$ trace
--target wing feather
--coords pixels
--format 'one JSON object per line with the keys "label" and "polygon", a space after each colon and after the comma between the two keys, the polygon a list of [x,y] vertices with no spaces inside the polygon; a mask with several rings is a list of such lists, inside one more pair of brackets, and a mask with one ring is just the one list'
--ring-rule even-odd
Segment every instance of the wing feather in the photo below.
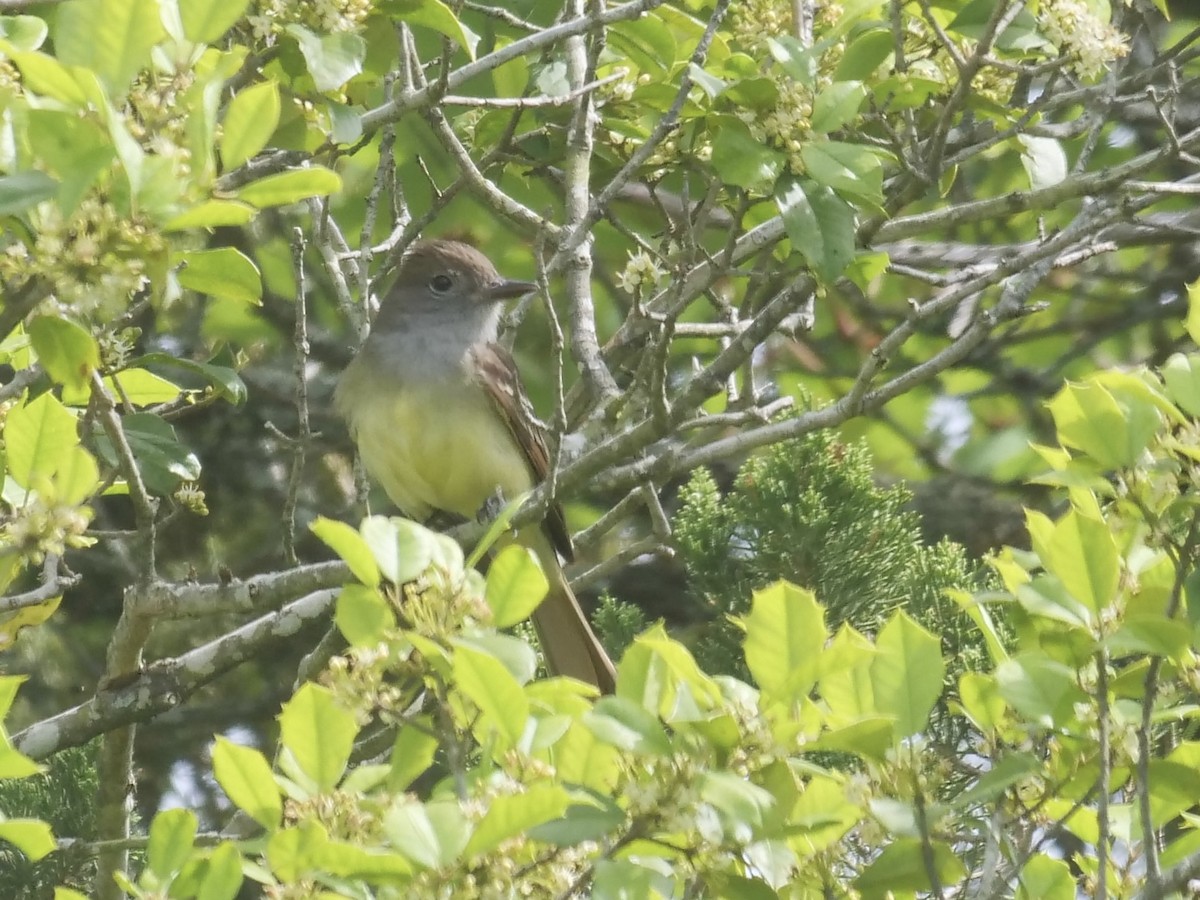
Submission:
{"label": "wing feather", "polygon": [[[511,354],[498,344],[488,343],[474,348],[474,371],[478,373],[479,382],[492,401],[527,461],[537,483],[541,483],[548,477],[550,469],[550,458],[544,428],[533,411]],[[573,560],[573,545],[561,506],[556,502],[549,507],[543,524],[548,537],[560,555],[567,561]]]}

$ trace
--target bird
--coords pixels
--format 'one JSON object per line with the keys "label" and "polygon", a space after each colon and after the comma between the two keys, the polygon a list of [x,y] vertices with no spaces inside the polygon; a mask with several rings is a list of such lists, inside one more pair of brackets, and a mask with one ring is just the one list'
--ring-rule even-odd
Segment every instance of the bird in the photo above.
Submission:
{"label": "bird", "polygon": [[[437,510],[472,519],[498,494],[511,500],[545,480],[551,466],[544,427],[536,418],[512,355],[497,342],[503,303],[536,290],[536,283],[503,278],[489,258],[470,244],[447,240],[426,240],[415,243],[402,258],[393,284],[383,298],[369,337],[338,379],[334,407],[347,424],[365,469],[403,513],[422,522]],[[549,672],[589,683],[604,693],[615,692],[615,667],[591,627],[565,575],[561,560],[573,560],[572,540],[560,505],[553,503],[542,522],[519,529],[514,538],[534,553],[548,578],[549,591],[532,616]]]}

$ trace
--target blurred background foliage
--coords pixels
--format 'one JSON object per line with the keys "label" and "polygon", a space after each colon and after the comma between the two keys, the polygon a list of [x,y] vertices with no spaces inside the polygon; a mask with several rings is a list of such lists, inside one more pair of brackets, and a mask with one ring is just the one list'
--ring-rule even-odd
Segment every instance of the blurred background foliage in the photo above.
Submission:
{"label": "blurred background foliage", "polygon": [[[306,563],[330,557],[305,526],[319,514],[353,521],[364,511],[348,437],[328,399],[359,338],[339,290],[361,307],[417,234],[466,240],[484,249],[506,276],[531,279],[579,214],[569,199],[580,96],[593,97],[594,143],[584,160],[594,198],[649,140],[654,144],[586,232],[596,332],[625,403],[590,404],[573,355],[554,366],[553,323],[540,301],[520,310],[516,354],[536,408],[552,419],[561,375],[571,427],[589,447],[652,413],[655,380],[678,392],[792,281],[816,273],[791,314],[702,403],[707,414],[733,413],[779,401],[815,411],[843,402],[890,334],[911,331],[880,360],[889,376],[919,371],[1001,301],[1013,259],[1064,230],[1093,204],[1155,197],[1068,248],[1018,316],[998,322],[958,360],[904,386],[889,403],[845,412],[833,430],[792,438],[757,454],[735,448],[698,471],[648,477],[676,531],[669,539],[642,507],[582,548],[580,573],[649,538],[654,548],[586,583],[587,599],[612,596],[609,634],[619,645],[636,620],[665,617],[718,672],[736,635],[722,617],[744,610],[751,588],[783,576],[814,589],[838,618],[866,628],[906,604],[969,666],[970,646],[940,588],[984,585],[979,559],[993,547],[1025,543],[1020,507],[1047,504],[1025,481],[1044,467],[1030,445],[1053,435],[1045,402],[1065,381],[1098,369],[1160,363],[1183,344],[1184,284],[1200,275],[1195,196],[1137,185],[1193,181],[1197,107],[1195,10],[1185,5],[1077,3],[828,3],[734,0],[698,65],[691,54],[723,4],[686,0],[593,31],[585,46],[590,86],[580,94],[563,41],[553,41],[440,90],[437,82],[487,54],[573,17],[582,4],[527,0],[504,4],[340,0],[194,4],[147,0],[29,4],[0,20],[4,253],[0,375],[4,413],[49,391],[94,426],[97,402],[31,356],[24,320],[63,317],[82,325],[97,347],[96,372],[147,371],[168,380],[146,404],[120,403],[122,418],[150,411],[172,427],[162,458],[138,457],[158,506],[157,575],[170,583],[223,582],[290,567],[284,536],[294,519],[297,557]],[[126,491],[87,494],[87,546],[66,549],[63,564],[75,577],[56,611],[4,649],[4,670],[30,674],[10,723],[13,732],[87,699],[109,671],[106,655],[129,588],[145,573],[137,510]],[[137,731],[135,803],[144,819],[166,802],[220,812],[207,771],[211,735],[232,730],[270,747],[275,715],[322,630],[311,627],[242,666]],[[4,496],[6,594],[37,585],[39,536],[10,469]],[[167,658],[227,632],[245,618],[230,612],[155,623],[141,656]],[[562,496],[573,529],[587,529],[627,493],[592,477]],[[661,335],[642,308],[714,260],[719,264]],[[679,433],[631,451],[665,458],[733,435],[751,419]],[[976,271],[1000,273],[968,299],[932,316],[913,312]],[[1000,8],[1007,26],[968,88],[962,64]],[[1055,32],[1056,14],[1082,6],[1098,25],[1093,45]],[[92,427],[82,442],[100,462],[97,489],[126,481]],[[734,264],[725,251],[782,214],[786,224]],[[576,294],[552,271],[548,290],[569,333]],[[1097,173],[1093,187],[1063,189],[1061,202],[1024,203],[1021,197]],[[849,153],[832,174],[813,155],[832,138]],[[294,327],[303,286],[309,348],[298,364]],[[1133,181],[1102,174],[1159,150]],[[484,185],[497,189],[546,225],[509,212]],[[307,382],[306,426],[296,401],[296,370]],[[811,201],[807,220],[784,200],[798,190]],[[268,180],[299,171],[310,179],[295,190]],[[387,104],[421,90],[434,87],[393,117]],[[89,835],[84,812],[62,834]],[[975,203],[1016,198],[981,214]],[[792,240],[807,221],[813,239]],[[683,76],[694,86],[677,104]]]}

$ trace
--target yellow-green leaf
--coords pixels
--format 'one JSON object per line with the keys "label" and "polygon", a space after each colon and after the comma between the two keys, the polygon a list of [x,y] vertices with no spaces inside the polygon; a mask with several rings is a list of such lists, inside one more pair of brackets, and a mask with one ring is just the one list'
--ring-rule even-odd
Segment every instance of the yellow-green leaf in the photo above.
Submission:
{"label": "yellow-green leaf", "polygon": [[224,119],[220,148],[223,169],[229,170],[241,165],[265,147],[279,122],[281,107],[278,87],[274,81],[266,81],[239,92],[230,103]]}

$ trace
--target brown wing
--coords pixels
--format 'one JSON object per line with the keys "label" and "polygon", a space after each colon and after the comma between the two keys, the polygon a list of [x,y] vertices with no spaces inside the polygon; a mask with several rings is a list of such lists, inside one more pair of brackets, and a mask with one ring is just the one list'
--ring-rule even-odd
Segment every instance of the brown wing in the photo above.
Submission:
{"label": "brown wing", "polygon": [[[524,455],[537,482],[542,483],[550,473],[550,459],[543,428],[530,404],[514,360],[504,348],[496,344],[484,344],[473,349],[480,383],[492,400]],[[544,525],[547,534],[558,553],[568,561],[573,560],[573,546],[561,507],[555,502],[547,510]]]}

